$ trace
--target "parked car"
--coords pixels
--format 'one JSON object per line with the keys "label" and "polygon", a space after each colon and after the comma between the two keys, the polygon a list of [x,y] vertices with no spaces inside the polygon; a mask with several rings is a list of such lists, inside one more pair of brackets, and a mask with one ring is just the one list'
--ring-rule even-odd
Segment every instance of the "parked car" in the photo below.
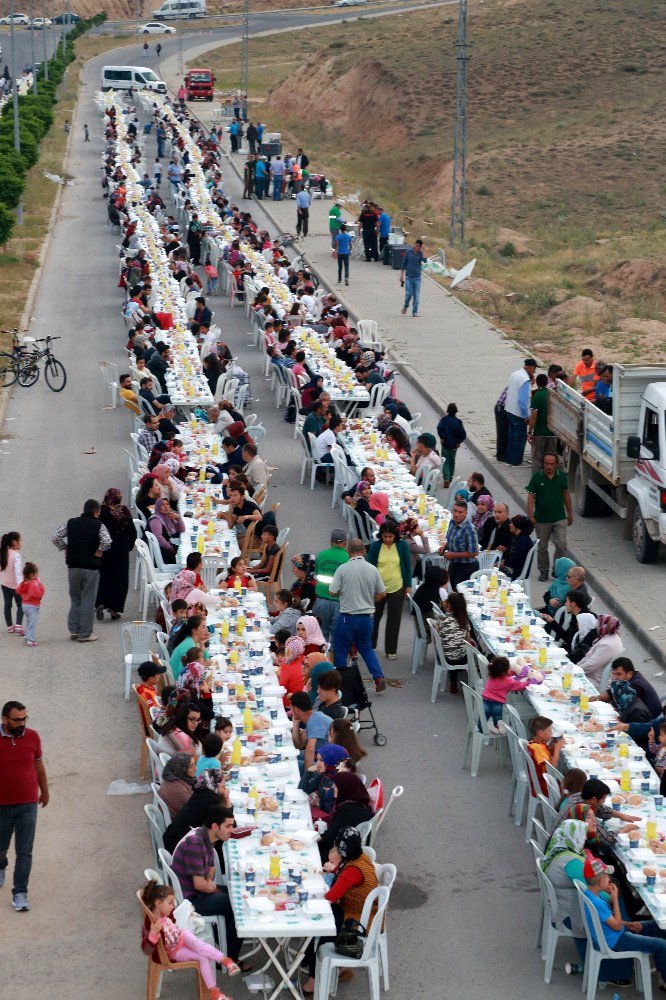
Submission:
{"label": "parked car", "polygon": [[36,17],[25,26],[29,29],[38,30],[42,30],[47,28],[51,28],[52,22],[50,19],[41,17]]}
{"label": "parked car", "polygon": [[148,22],[148,23],[141,25],[138,30],[138,34],[176,34],[176,30],[174,27],[165,25],[159,22]]}
{"label": "parked car", "polygon": [[66,24],[77,24],[82,18],[77,14],[64,12],[53,17],[53,24],[61,25]]}
{"label": "parked car", "polygon": [[26,14],[17,13],[0,18],[0,25],[9,25],[13,22],[14,25],[25,25],[29,24],[29,19]]}
{"label": "parked car", "polygon": [[333,6],[338,6],[342,7],[360,5],[369,2],[369,0],[336,0]]}

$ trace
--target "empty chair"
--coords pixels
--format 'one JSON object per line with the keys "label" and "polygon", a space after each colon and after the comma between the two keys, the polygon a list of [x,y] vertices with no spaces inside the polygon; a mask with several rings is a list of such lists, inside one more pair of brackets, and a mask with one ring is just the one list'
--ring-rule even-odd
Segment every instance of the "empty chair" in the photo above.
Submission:
{"label": "empty chair", "polygon": [[119,388],[118,373],[118,367],[113,363],[105,361],[100,361],[99,365],[104,384],[104,399],[102,409],[116,408],[117,404]]}
{"label": "empty chair", "polygon": [[529,784],[524,759],[520,747],[520,738],[507,722],[505,726],[505,734],[507,738],[511,757],[512,769],[512,775],[509,800],[509,815],[514,814],[515,826],[521,826],[522,818],[525,801],[529,791]]}
{"label": "empty chair", "polygon": [[414,616],[415,628],[414,646],[412,658],[411,671],[414,675],[427,657],[428,635],[421,610],[410,595],[406,596]]}
{"label": "empty chair", "polygon": [[213,555],[211,556],[203,556],[200,571],[201,577],[205,586],[209,590],[216,589],[219,585],[219,580],[224,574],[224,570],[222,565],[220,556]]}
{"label": "empty chair", "polygon": [[159,808],[152,804],[144,804],[144,811],[147,818],[155,867],[162,870],[162,865],[159,852],[163,849],[163,837],[166,827],[163,814]]}
{"label": "empty chair", "polygon": [[479,564],[479,573],[492,569],[500,560],[502,553],[498,550],[490,550],[486,551],[481,551],[478,553],[477,560]]}

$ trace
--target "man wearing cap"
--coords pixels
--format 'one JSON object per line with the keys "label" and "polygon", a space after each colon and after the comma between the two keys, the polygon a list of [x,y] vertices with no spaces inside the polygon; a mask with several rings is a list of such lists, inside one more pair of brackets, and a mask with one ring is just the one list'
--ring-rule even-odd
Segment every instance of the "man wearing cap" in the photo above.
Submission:
{"label": "man wearing cap", "polygon": [[328,587],[330,595],[339,595],[340,609],[334,632],[334,665],[343,675],[342,687],[344,692],[350,647],[354,644],[375,681],[377,693],[385,690],[386,682],[372,643],[375,604],[386,596],[386,589],[378,569],[367,561],[364,542],[359,538],[351,540],[348,547],[350,560],[338,567]]}
{"label": "man wearing cap", "polygon": [[340,231],[342,211],[340,203],[337,200],[331,207],[329,211],[329,229],[331,236],[331,245],[333,250],[335,250],[336,246],[335,238]]}
{"label": "man wearing cap", "polygon": [[423,245],[423,240],[417,239],[412,249],[410,247],[404,254],[400,276],[400,282],[405,286],[405,298],[401,314],[406,315],[411,300],[412,304],[412,314],[415,319],[418,314],[422,269],[425,257],[422,251]]}
{"label": "man wearing cap", "polygon": [[340,608],[338,595],[331,594],[328,585],[332,580],[338,567],[349,561],[349,555],[346,548],[347,540],[347,533],[341,529],[335,529],[331,532],[330,541],[330,547],[320,552],[315,558],[315,602],[311,613],[319,620],[324,638],[329,641],[334,631]]}
{"label": "man wearing cap", "polygon": [[141,681],[136,690],[138,695],[148,705],[149,709],[153,708],[157,709],[161,707],[160,697],[157,691],[157,684],[160,676],[166,673],[166,667],[162,665],[159,661],[147,660],[138,667],[137,672]]}
{"label": "man wearing cap", "polygon": [[433,469],[440,468],[440,458],[435,450],[436,446],[436,440],[434,435],[426,432],[420,435],[417,439],[412,452],[410,464],[410,471],[412,475],[417,475],[422,469],[424,476]]}
{"label": "man wearing cap", "polygon": [[[618,886],[609,879],[615,869],[596,858],[587,858],[584,864],[583,875],[587,884],[584,895],[589,904],[597,911],[606,943],[613,952],[638,952],[653,955],[661,986],[666,982],[666,932],[662,931],[654,920],[640,921],[628,921],[623,919],[620,907]],[[627,960],[625,973],[624,962],[613,962],[613,975],[617,976],[621,968],[623,980],[629,985],[633,962]],[[587,920],[593,942],[598,943],[591,920]],[[621,980],[615,979],[616,984]]]}
{"label": "man wearing cap", "polygon": [[508,424],[508,433],[505,462],[514,466],[520,466],[523,460],[525,447],[527,440],[527,430],[530,423],[530,390],[537,366],[537,362],[532,358],[525,359],[523,368],[514,371],[509,378],[504,405]]}

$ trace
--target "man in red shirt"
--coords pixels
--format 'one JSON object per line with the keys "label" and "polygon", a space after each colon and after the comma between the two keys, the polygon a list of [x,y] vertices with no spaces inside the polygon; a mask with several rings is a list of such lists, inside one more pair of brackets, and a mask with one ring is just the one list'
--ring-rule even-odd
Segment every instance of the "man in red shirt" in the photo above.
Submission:
{"label": "man in red shirt", "polygon": [[43,807],[49,803],[49,790],[43,761],[40,737],[35,730],[26,728],[28,717],[25,706],[17,701],[9,701],[3,706],[0,727],[0,888],[4,885],[8,861],[7,854],[11,839],[14,834],[16,857],[12,895],[12,903],[17,912],[29,911],[27,892],[32,862],[32,850],[36,828],[38,803]]}

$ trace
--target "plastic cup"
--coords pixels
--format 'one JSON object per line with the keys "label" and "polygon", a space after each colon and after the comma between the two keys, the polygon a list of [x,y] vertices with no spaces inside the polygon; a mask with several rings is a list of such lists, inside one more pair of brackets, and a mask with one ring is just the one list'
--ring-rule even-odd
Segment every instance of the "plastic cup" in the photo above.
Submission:
{"label": "plastic cup", "polygon": [[287,808],[283,808],[281,812],[281,817],[283,821],[288,820],[290,817],[290,810]]}
{"label": "plastic cup", "polygon": [[274,740],[276,746],[282,746],[282,733],[275,733]]}
{"label": "plastic cup", "polygon": [[299,888],[298,895],[298,900],[300,905],[303,905],[308,899],[309,895],[307,891]]}
{"label": "plastic cup", "polygon": [[630,841],[630,847],[634,849],[639,847],[640,843],[640,839],[638,838],[631,838]]}
{"label": "plastic cup", "polygon": [[647,885],[649,889],[653,889],[656,885],[656,881],[657,875],[646,875]]}
{"label": "plastic cup", "polygon": [[654,800],[655,808],[659,811],[663,809],[663,795],[655,795]]}
{"label": "plastic cup", "polygon": [[293,881],[289,881],[286,885],[287,894],[291,897],[295,896],[296,892],[296,885]]}

